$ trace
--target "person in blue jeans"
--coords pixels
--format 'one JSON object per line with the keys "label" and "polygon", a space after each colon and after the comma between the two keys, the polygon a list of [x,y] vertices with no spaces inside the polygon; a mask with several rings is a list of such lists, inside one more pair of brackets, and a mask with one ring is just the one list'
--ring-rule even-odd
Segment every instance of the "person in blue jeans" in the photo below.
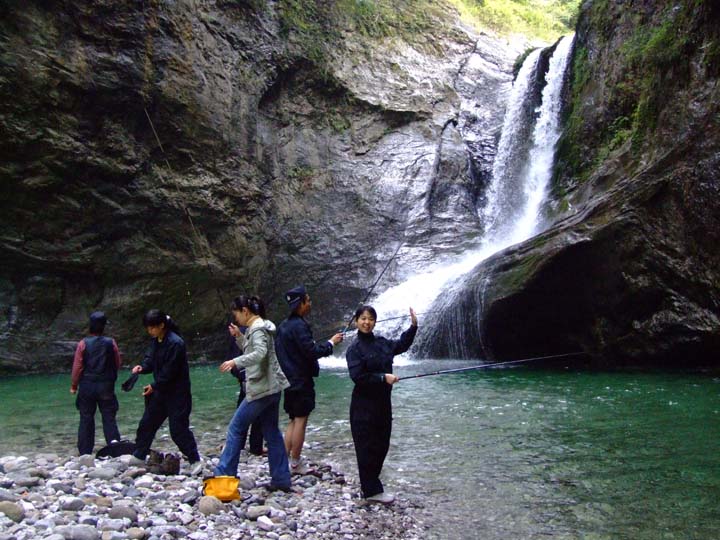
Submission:
{"label": "person in blue jeans", "polygon": [[[248,432],[249,448],[250,453],[257,456],[263,456],[263,440],[260,422],[256,421],[251,426]],[[231,374],[239,381],[239,390],[236,403],[236,408],[240,406],[246,395],[246,377],[244,368],[237,368],[236,366],[231,369]],[[242,352],[239,347],[234,336],[229,336],[231,340],[227,357],[229,360],[240,356]],[[244,326],[239,329],[244,333],[246,329]]]}
{"label": "person in blue jeans", "polygon": [[[289,491],[291,487],[291,480],[287,455],[283,437],[278,427],[279,405],[282,391],[290,385],[281,369],[275,354],[273,334],[276,326],[270,321],[264,319],[265,309],[263,302],[256,296],[238,296],[233,302],[230,309],[237,324],[229,324],[229,331],[237,340],[243,354],[220,365],[220,372],[231,372],[233,367],[246,369],[246,395],[232,418],[228,427],[226,443],[215,471],[216,476],[236,476],[240,453],[245,443],[245,434],[251,424],[257,420],[261,426],[263,437],[267,441],[269,466],[271,481],[268,487],[271,491],[279,490]],[[239,325],[248,327],[245,334],[240,333]]]}

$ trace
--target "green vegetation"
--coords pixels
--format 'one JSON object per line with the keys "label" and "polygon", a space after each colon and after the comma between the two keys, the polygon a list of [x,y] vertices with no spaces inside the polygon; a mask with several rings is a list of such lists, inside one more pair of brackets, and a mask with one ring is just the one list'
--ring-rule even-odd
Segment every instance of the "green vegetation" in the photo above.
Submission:
{"label": "green vegetation", "polygon": [[[585,47],[580,46],[576,49],[572,72],[571,96],[566,133],[560,143],[558,154],[562,163],[578,180],[582,181],[613,152],[631,140],[634,153],[640,151],[648,138],[656,128],[661,114],[671,101],[674,93],[689,82],[690,58],[699,45],[693,41],[694,18],[697,14],[691,6],[669,8],[652,19],[642,20],[637,12],[620,11],[615,13],[607,0],[597,0],[588,15],[594,27],[598,29],[599,44],[606,56],[604,65],[597,63],[591,68]],[[607,112],[601,117],[591,114],[597,123],[593,126],[588,123],[589,96]],[[629,35],[619,34],[617,29],[607,23],[621,16],[624,22],[621,27],[630,31]],[[603,75],[612,79],[604,80],[601,87],[611,89],[599,95],[598,78]],[[603,98],[605,103],[597,103],[597,98]]]}
{"label": "green vegetation", "polygon": [[548,42],[573,31],[580,0],[336,0],[332,2],[322,2],[318,0],[279,0],[278,5],[282,32],[288,39],[301,47],[308,58],[320,67],[325,66],[328,52],[341,45],[343,32],[356,33],[371,39],[398,37],[430,52],[443,53],[431,50],[436,40],[427,39],[428,35],[448,32],[448,25],[443,23],[451,16],[455,7],[465,21],[480,30],[492,30],[504,35],[523,34],[532,39],[538,39]]}
{"label": "green vegetation", "polygon": [[504,35],[520,34],[547,42],[553,42],[562,35],[573,32],[577,18],[580,0],[449,0],[457,8],[464,20],[481,30],[488,28]]}
{"label": "green vegetation", "polygon": [[357,33],[368,38],[378,39],[397,36],[411,43],[426,44],[425,35],[443,29],[442,21],[447,19],[447,6],[441,2],[430,0],[338,0],[328,3],[317,0],[280,0],[278,4],[281,20],[281,31],[292,41],[301,46],[308,58],[320,67],[325,66],[328,52],[341,44],[343,31]]}

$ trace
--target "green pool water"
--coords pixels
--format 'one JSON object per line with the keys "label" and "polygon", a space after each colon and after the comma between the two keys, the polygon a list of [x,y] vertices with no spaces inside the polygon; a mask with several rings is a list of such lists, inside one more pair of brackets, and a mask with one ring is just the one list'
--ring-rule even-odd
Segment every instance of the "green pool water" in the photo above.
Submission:
{"label": "green pool water", "polygon": [[[428,538],[457,539],[704,539],[720,538],[720,378],[670,373],[602,373],[516,369],[470,372],[402,381],[394,388],[394,427],[392,445],[383,473],[386,489],[412,496],[424,504],[433,524]],[[0,378],[0,455],[44,452],[74,452],[77,421],[74,399],[69,393],[69,375]],[[318,405],[309,422],[306,453],[310,459],[328,459],[354,475],[356,471],[348,421],[349,398],[352,384],[343,369],[325,369],[317,382]],[[217,452],[235,404],[236,383],[231,376],[219,373],[216,367],[205,366],[192,368],[194,407],[192,425],[203,453]],[[138,386],[131,394],[119,392],[121,433],[132,440],[143,407]],[[423,361],[395,369],[401,375],[463,365],[458,363]],[[161,430],[156,447],[173,450],[166,427]],[[101,429],[97,429],[97,447],[102,446]]]}

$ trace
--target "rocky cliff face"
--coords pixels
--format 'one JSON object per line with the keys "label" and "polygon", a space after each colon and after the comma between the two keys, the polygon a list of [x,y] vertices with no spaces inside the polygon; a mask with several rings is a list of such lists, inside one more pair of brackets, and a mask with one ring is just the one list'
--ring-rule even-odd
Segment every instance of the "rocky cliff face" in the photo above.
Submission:
{"label": "rocky cliff face", "polygon": [[[556,223],[539,237],[494,256],[466,277],[462,299],[443,314],[444,321],[465,320],[467,343],[481,356],[507,359],[583,350],[589,352],[595,365],[618,366],[717,367],[720,347],[720,139],[720,9],[715,2],[615,2],[596,0],[583,3],[567,100],[566,131],[560,145],[552,203],[547,208]],[[430,354],[446,354],[441,335]]]}
{"label": "rocky cliff face", "polygon": [[[0,369],[5,372],[67,368],[90,311],[104,308],[112,322],[107,331],[117,338],[128,362],[136,358],[145,340],[139,320],[146,309],[159,306],[173,315],[183,329],[193,358],[222,359],[227,304],[238,293],[256,291],[269,299],[271,317],[277,321],[286,315],[280,293],[303,281],[314,296],[316,334],[331,333],[347,316],[400,242],[405,244],[388,277],[443,252],[456,251],[475,241],[481,187],[490,171],[515,54],[500,43],[464,30],[446,8],[425,14],[429,26],[418,38],[366,37],[339,23],[320,56],[310,53],[291,25],[289,2],[84,2],[5,2],[0,23],[0,255]],[[464,227],[469,230],[463,241],[456,240]]]}

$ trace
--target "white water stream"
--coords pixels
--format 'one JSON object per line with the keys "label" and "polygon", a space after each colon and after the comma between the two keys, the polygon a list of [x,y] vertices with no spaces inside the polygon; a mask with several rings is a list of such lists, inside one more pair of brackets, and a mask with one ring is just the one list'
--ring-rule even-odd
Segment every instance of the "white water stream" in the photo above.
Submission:
{"label": "white water stream", "polygon": [[[505,115],[486,205],[483,211],[486,233],[480,246],[453,260],[445,260],[393,287],[386,290],[371,301],[381,320],[407,314],[411,305],[417,313],[427,312],[440,295],[455,295],[452,284],[492,255],[514,244],[527,240],[540,231],[540,213],[552,172],[555,146],[560,136],[560,120],[561,96],[566,68],[574,36],[561,38],[551,58],[540,105],[532,119],[535,123],[531,141],[519,140],[521,133],[530,131],[522,128],[524,106],[532,85],[541,50],[533,51],[525,61],[513,85]],[[396,337],[399,330],[408,326],[409,318],[377,323],[377,333]],[[525,160],[518,178],[511,178],[506,173],[509,163],[517,159]],[[345,367],[344,357],[322,359],[325,367]],[[400,365],[409,362],[407,358],[398,357],[395,362]]]}

